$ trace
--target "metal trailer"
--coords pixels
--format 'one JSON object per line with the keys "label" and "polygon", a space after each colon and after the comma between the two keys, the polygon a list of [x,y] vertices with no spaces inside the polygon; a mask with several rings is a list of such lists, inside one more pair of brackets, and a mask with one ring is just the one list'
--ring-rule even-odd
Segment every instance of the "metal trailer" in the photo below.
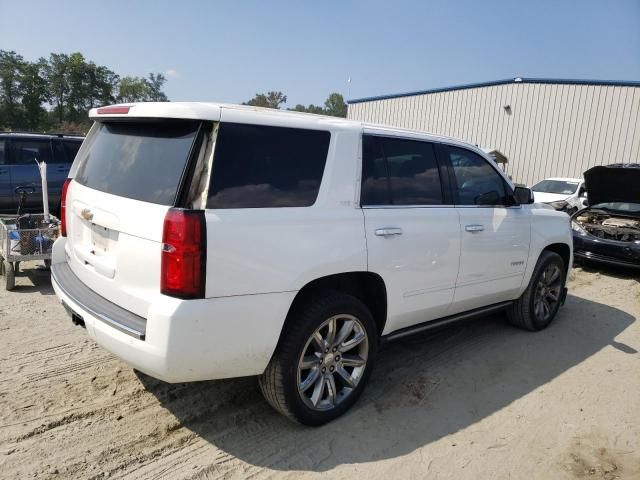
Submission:
{"label": "metal trailer", "polygon": [[[19,264],[23,261],[43,260],[45,267],[49,267],[51,262],[51,254],[53,242],[59,235],[59,221],[55,216],[49,215],[49,222],[44,223],[44,214],[30,214],[32,215],[12,216],[0,216],[0,275],[5,285],[0,284],[7,290],[12,290],[15,285],[15,276],[19,271]],[[30,228],[20,228],[26,224]]]}

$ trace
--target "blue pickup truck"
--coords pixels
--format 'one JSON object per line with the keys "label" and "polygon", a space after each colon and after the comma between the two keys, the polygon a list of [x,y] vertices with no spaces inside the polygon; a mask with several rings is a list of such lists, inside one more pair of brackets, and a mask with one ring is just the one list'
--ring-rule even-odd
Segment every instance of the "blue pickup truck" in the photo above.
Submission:
{"label": "blue pickup truck", "polygon": [[83,140],[82,136],[75,136],[48,134],[0,133],[0,214],[16,213],[19,197],[15,190],[19,187],[33,187],[35,192],[27,196],[23,208],[23,212],[43,212],[42,202],[41,181],[38,167],[35,161],[47,163],[48,194],[50,210],[54,214],[58,211],[62,184],[66,178],[76,154]]}

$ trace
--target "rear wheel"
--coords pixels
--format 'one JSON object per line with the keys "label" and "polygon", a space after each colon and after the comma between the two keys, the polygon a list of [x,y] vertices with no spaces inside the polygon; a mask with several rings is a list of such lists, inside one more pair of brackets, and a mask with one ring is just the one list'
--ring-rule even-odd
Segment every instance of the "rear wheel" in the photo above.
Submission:
{"label": "rear wheel", "polygon": [[566,269],[562,257],[556,253],[548,251],[543,251],[539,258],[528,287],[520,298],[510,306],[507,312],[507,318],[512,325],[532,331],[536,331],[546,328],[555,317],[562,301],[562,295],[565,284]]}
{"label": "rear wheel", "polygon": [[296,310],[288,320],[280,342],[272,359],[259,381],[261,391],[269,403],[282,414],[305,425],[319,425],[329,422],[346,412],[358,399],[370,374],[377,351],[378,338],[374,321],[367,307],[356,298],[342,293],[334,292],[306,304]]}

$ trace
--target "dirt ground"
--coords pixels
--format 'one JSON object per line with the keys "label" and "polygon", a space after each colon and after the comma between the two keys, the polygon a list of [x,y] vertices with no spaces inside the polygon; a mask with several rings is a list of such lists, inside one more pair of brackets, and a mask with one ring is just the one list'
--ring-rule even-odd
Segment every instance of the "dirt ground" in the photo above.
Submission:
{"label": "dirt ground", "polygon": [[569,298],[556,321],[545,331],[533,334],[510,328],[498,315],[436,334],[394,344],[382,351],[370,383],[359,403],[345,417],[316,430],[295,425],[274,412],[261,398],[255,378],[171,385],[140,375],[92,342],[81,327],[74,327],[53,293],[47,273],[28,263],[13,292],[0,291],[0,478],[182,478],[186,479],[300,477],[360,478],[551,479],[640,479],[640,301],[640,277],[617,271],[575,270],[571,277]]}

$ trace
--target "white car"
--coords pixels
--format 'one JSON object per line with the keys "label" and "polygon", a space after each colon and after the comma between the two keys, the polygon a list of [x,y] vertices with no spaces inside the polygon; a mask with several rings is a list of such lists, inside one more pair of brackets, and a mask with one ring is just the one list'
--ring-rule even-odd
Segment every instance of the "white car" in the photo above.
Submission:
{"label": "white car", "polygon": [[204,103],[145,103],[92,109],[89,116],[95,121],[76,158],[62,196],[62,235],[53,246],[52,271],[53,288],[76,324],[85,326],[90,337],[138,370],[171,383],[255,375],[266,398],[278,411],[303,424],[318,425],[338,417],[356,401],[369,377],[379,344],[481,314],[506,310],[510,323],[529,330],[539,330],[551,323],[566,295],[565,282],[572,260],[571,234],[566,214],[533,205],[531,190],[514,186],[492,160],[476,147],[453,139],[341,119],[241,106]]}
{"label": "white car", "polygon": [[534,198],[536,202],[548,204],[557,210],[564,211],[570,215],[587,206],[587,194],[583,179],[575,178],[550,178],[540,181],[531,188],[534,194]]}

